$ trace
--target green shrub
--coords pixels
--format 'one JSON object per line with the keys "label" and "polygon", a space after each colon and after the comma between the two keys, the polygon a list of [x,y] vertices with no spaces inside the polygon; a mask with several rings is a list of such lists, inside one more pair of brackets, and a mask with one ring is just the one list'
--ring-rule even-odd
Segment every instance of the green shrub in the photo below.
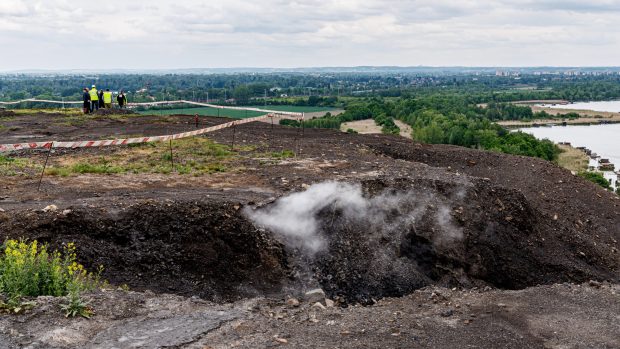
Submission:
{"label": "green shrub", "polygon": [[11,163],[15,161],[15,159],[7,156],[3,155],[0,154],[0,164],[9,163]]}
{"label": "green shrub", "polygon": [[597,172],[582,172],[578,174],[579,176],[588,180],[596,184],[597,184],[606,189],[609,189],[611,186],[608,180],[601,173]]}
{"label": "green shrub", "polygon": [[69,302],[67,310],[71,309],[71,313],[67,312],[67,316],[89,316],[91,312],[84,302],[79,299],[82,291],[92,290],[100,285],[100,275],[102,267],[95,274],[87,272],[83,266],[76,261],[76,249],[74,243],[69,243],[64,246],[63,253],[56,251],[49,253],[46,245],[39,245],[36,240],[29,242],[13,240],[7,240],[2,247],[2,254],[0,258],[0,293],[8,302],[1,301],[2,308],[19,309],[23,297],[52,296],[69,296]]}

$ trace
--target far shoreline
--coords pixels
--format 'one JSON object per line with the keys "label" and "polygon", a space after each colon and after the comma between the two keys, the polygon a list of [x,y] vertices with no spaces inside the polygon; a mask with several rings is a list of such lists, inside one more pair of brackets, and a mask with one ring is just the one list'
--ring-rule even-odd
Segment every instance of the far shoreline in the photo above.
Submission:
{"label": "far shoreline", "polygon": [[590,110],[576,109],[569,109],[553,108],[537,106],[531,106],[531,108],[534,113],[544,111],[549,114],[555,116],[561,114],[576,113],[585,116],[573,119],[564,118],[552,119],[537,119],[525,121],[517,120],[498,121],[497,124],[509,128],[533,127],[542,126],[580,125],[590,125],[611,124],[620,123],[620,113],[610,112],[602,112]]}

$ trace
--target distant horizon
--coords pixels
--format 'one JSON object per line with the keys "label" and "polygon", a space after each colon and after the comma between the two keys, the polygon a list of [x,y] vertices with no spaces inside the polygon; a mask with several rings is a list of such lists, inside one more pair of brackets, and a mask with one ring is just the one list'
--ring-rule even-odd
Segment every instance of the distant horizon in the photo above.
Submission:
{"label": "distant horizon", "polygon": [[287,72],[316,71],[320,70],[337,72],[339,70],[371,70],[375,69],[388,70],[440,70],[444,69],[457,70],[499,70],[503,69],[522,70],[550,69],[563,70],[572,70],[576,69],[583,70],[602,70],[607,69],[620,71],[620,65],[614,66],[565,66],[559,65],[555,66],[551,65],[531,66],[468,66],[464,65],[442,66],[436,66],[418,65],[414,66],[384,65],[362,65],[340,66],[335,65],[333,66],[307,66],[289,67],[267,66],[263,67],[257,66],[219,67],[202,67],[184,68],[180,67],[162,68],[109,68],[105,69],[75,68],[56,69],[52,68],[33,68],[10,70],[0,70],[2,74],[52,73],[72,72],[81,73],[99,73],[114,74],[114,72],[147,72],[168,71],[172,72],[177,71],[219,71],[242,72],[261,72],[271,70],[275,72]]}

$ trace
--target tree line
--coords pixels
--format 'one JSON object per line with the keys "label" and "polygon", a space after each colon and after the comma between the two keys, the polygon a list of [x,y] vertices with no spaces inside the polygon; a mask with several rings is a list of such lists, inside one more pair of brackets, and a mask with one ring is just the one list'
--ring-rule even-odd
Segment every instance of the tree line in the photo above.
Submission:
{"label": "tree line", "polygon": [[[486,115],[487,110],[474,104],[468,104],[464,99],[447,96],[431,96],[418,98],[385,99],[376,97],[359,100],[350,103],[344,113],[337,116],[327,115],[321,118],[305,121],[303,127],[331,128],[339,129],[342,123],[346,122],[373,118],[380,125],[389,125],[384,127],[384,133],[399,133],[393,119],[399,119],[413,128],[412,136],[415,140],[432,144],[449,144],[502,152],[511,154],[538,157],[548,160],[555,160],[560,152],[559,148],[552,142],[548,140],[538,140],[534,136],[520,132],[511,132],[495,123]],[[281,124],[299,127],[300,123],[296,121],[283,120]]]}

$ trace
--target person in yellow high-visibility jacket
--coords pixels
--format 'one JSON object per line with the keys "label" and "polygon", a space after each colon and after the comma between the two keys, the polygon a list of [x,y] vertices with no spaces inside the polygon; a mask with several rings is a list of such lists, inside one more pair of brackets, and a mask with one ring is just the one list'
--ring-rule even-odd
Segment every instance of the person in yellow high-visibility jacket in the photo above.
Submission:
{"label": "person in yellow high-visibility jacket", "polygon": [[99,99],[96,87],[95,85],[92,85],[92,88],[89,90],[91,105],[90,109],[91,113],[98,109],[99,107]]}
{"label": "person in yellow high-visibility jacket", "polygon": [[103,94],[103,98],[104,106],[106,109],[110,109],[112,106],[112,92],[108,89],[107,88]]}

